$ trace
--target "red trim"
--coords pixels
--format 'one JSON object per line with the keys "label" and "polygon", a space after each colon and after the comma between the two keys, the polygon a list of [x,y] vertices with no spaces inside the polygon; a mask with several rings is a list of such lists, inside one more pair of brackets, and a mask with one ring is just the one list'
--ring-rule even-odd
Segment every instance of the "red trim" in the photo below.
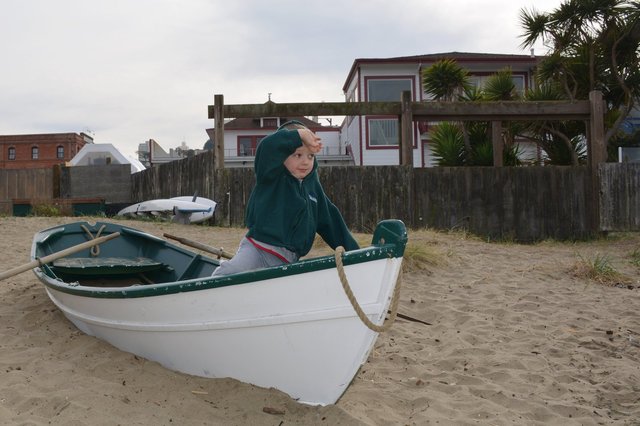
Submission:
{"label": "red trim", "polygon": [[[360,160],[360,166],[364,166],[364,156],[365,154],[363,144],[363,115],[358,115],[359,136],[360,154],[359,152]],[[362,89],[364,85],[361,74],[361,69],[362,68],[358,67],[357,78],[357,86],[358,96],[357,101],[361,102],[363,98]]]}
{"label": "red trim", "polygon": [[251,148],[250,146],[251,153],[246,153],[242,156],[255,156],[255,155],[259,141],[266,137],[266,135],[237,135],[236,140],[236,154],[241,157],[240,140],[242,138],[246,138],[251,140]]}
{"label": "red trim", "polygon": [[285,263],[289,264],[290,262],[284,257],[280,254],[266,247],[262,246],[255,242],[256,241],[249,237],[246,237],[248,241],[258,249],[270,254],[276,257]]}

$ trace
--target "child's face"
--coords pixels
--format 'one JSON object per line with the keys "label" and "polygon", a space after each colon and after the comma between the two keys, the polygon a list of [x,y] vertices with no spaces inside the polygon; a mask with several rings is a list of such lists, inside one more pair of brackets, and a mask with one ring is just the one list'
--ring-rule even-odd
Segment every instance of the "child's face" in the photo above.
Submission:
{"label": "child's face", "polygon": [[307,147],[301,146],[285,160],[284,165],[295,178],[302,179],[308,175],[313,169],[315,154],[311,152]]}

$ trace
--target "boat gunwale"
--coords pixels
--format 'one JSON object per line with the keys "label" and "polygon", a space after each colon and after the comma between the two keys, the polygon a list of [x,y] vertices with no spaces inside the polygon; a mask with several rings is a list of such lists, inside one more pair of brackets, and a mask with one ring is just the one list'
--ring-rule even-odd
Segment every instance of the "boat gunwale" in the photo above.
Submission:
{"label": "boat gunwale", "polygon": [[[87,286],[66,282],[52,276],[40,267],[33,269],[39,279],[48,287],[64,293],[93,298],[100,298],[119,299],[149,297],[173,294],[239,285],[336,268],[336,263],[333,255],[328,255],[284,265],[239,273],[227,276],[211,277],[202,277],[165,283],[137,285],[126,287],[99,287]],[[343,262],[345,267],[377,260],[402,257],[406,243],[406,229],[403,229],[403,235],[400,235],[396,243],[382,243],[344,253]],[[38,241],[37,237],[54,228],[50,228],[35,234],[32,255]],[[182,247],[166,242],[168,248],[186,251]],[[123,225],[111,224],[117,227],[127,228]],[[145,233],[134,228],[129,228],[139,232]],[[204,260],[209,258],[203,255]]]}

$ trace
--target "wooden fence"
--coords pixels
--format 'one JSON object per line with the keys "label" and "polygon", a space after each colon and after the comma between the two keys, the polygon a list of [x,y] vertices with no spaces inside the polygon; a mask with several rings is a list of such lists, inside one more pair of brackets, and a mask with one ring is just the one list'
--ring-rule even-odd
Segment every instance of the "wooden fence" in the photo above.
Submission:
{"label": "wooden fence", "polygon": [[599,169],[601,185],[600,214],[600,230],[605,231],[640,231],[640,163],[632,163],[602,164]]}
{"label": "wooden fence", "polygon": [[[563,239],[584,239],[594,234],[590,225],[590,210],[594,208],[588,197],[591,183],[589,167],[475,167],[414,169],[408,166],[376,166],[366,167],[319,167],[320,178],[326,193],[341,211],[349,227],[355,231],[371,232],[378,220],[389,218],[401,218],[410,228],[463,229],[488,238],[533,241],[548,238]],[[212,159],[213,153],[208,152],[193,157],[165,164],[131,175],[131,182],[119,183],[131,188],[131,202],[196,194],[219,202],[213,223],[223,226],[244,226],[244,210],[254,183],[253,170],[239,168],[215,170]],[[608,164],[599,165],[600,220],[599,231],[640,231],[640,164]],[[1,213],[10,214],[11,199],[31,199],[41,201],[54,199],[60,188],[73,187],[72,183],[61,182],[74,176],[57,173],[52,169],[0,170],[0,207],[5,204],[9,208]],[[91,195],[107,197],[107,193]]]}
{"label": "wooden fence", "polygon": [[54,198],[54,170],[51,168],[40,168],[38,169],[22,169],[18,170],[8,169],[0,169],[0,213],[5,214],[10,214],[12,207],[11,199],[20,199],[46,200]]}
{"label": "wooden fence", "polygon": [[[589,196],[591,182],[589,166],[503,167],[475,167],[414,169],[408,166],[372,166],[368,167],[338,166],[319,168],[320,179],[328,196],[341,211],[349,227],[355,231],[370,232],[378,221],[387,218],[401,218],[410,228],[463,229],[490,238],[529,242],[549,238],[564,240],[589,238],[594,233],[589,221],[592,208]],[[213,164],[211,152],[166,164],[132,175],[132,197],[133,201],[195,194],[218,201],[213,223],[224,226],[244,226],[244,210],[254,183],[253,170],[239,168],[216,170]],[[608,208],[601,208],[601,230],[640,231],[640,165],[602,164],[600,168],[602,202]]]}

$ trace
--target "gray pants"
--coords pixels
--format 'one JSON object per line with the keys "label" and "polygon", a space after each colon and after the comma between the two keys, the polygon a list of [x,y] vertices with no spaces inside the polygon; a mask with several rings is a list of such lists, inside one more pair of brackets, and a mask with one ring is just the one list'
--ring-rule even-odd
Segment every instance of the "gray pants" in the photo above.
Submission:
{"label": "gray pants", "polygon": [[[241,240],[238,250],[232,259],[222,262],[220,266],[213,272],[212,276],[217,276],[228,275],[251,270],[281,265],[285,262],[276,256],[256,247],[246,237]],[[281,255],[290,263],[298,261],[298,256],[293,252],[285,248],[272,245],[253,240],[258,244]]]}

